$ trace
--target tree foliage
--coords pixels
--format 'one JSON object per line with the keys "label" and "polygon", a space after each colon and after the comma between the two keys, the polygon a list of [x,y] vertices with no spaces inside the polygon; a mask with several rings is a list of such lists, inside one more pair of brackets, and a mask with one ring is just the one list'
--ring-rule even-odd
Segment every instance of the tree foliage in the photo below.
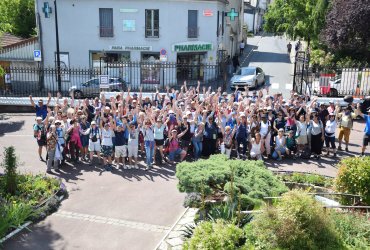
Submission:
{"label": "tree foliage", "polygon": [[285,33],[292,38],[300,37],[302,38],[314,40],[318,39],[321,30],[325,23],[325,17],[328,7],[328,0],[275,0],[270,6],[264,17],[265,21],[265,25],[264,27],[266,31],[276,33]]}
{"label": "tree foliage", "polygon": [[35,32],[36,21],[35,18],[35,4],[34,0],[0,0],[0,31],[5,32],[11,33],[26,38],[32,36]]}
{"label": "tree foliage", "polygon": [[370,58],[370,30],[369,26],[370,22],[370,0],[333,0],[332,6],[327,15],[325,28],[322,32],[321,37],[324,43],[332,50],[338,50],[348,55],[353,54],[361,55],[365,58]]}

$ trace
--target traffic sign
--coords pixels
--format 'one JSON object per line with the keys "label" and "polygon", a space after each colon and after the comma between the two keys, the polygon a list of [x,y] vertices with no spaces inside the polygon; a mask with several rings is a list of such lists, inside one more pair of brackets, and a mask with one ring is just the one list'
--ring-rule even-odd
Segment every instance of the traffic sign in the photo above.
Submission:
{"label": "traffic sign", "polygon": [[108,89],[109,87],[109,76],[107,75],[99,75],[99,81],[100,89]]}
{"label": "traffic sign", "polygon": [[164,49],[161,49],[160,51],[160,55],[166,55],[167,53],[168,52]]}
{"label": "traffic sign", "polygon": [[167,62],[167,55],[160,55],[160,61],[163,62]]}
{"label": "traffic sign", "polygon": [[41,55],[41,51],[39,50],[34,50],[33,54],[34,56],[34,61],[41,61],[42,59]]}

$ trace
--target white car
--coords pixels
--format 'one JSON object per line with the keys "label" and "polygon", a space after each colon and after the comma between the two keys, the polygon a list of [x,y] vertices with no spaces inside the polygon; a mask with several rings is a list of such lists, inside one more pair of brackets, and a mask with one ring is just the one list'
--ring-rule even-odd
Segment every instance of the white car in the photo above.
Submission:
{"label": "white car", "polygon": [[249,67],[244,67],[240,68],[236,74],[231,78],[230,82],[230,86],[233,91],[238,85],[238,89],[245,89],[245,87],[252,88],[256,88],[261,85],[265,84],[265,74],[262,69],[258,67],[251,66]]}

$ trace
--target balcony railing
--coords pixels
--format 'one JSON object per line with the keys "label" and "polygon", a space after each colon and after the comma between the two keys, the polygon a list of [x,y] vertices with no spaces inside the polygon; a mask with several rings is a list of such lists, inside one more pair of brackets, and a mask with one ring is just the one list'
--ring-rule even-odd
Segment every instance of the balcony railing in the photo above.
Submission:
{"label": "balcony railing", "polygon": [[114,37],[114,28],[112,27],[106,27],[100,26],[99,29],[100,37]]}
{"label": "balcony railing", "polygon": [[199,27],[188,27],[187,30],[188,34],[188,38],[198,38],[199,34]]}

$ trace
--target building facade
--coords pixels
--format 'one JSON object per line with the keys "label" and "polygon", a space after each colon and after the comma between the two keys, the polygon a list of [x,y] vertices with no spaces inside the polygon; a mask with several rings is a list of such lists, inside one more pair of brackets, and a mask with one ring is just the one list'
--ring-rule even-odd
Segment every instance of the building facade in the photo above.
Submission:
{"label": "building facade", "polygon": [[[234,55],[238,50],[242,25],[242,1],[208,0],[155,0],[103,0],[57,0],[57,11],[61,68],[73,68],[77,67],[99,69],[101,73],[124,78],[128,82],[135,82],[140,85],[145,79],[149,83],[159,83],[159,76],[163,73],[160,68],[146,67],[144,63],[169,62],[173,63],[197,65],[214,64],[222,57]],[[56,67],[56,58],[55,9],[53,1],[37,0],[36,4],[37,20],[44,67]],[[144,66],[139,68],[141,74],[132,74],[132,69],[127,72],[123,72],[127,62],[143,62]],[[200,67],[195,67],[195,71],[191,74],[193,78],[201,80],[211,76]],[[177,74],[179,69],[173,69],[173,73]],[[138,75],[137,79],[132,79],[132,75]]]}

